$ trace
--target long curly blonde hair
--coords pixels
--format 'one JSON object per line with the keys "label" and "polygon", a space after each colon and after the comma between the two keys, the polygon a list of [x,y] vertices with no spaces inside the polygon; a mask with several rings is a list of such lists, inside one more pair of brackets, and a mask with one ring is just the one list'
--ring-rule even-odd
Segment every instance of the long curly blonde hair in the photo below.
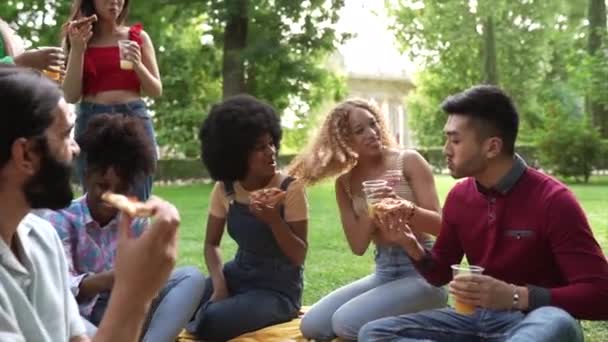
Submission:
{"label": "long curly blonde hair", "polygon": [[313,184],[327,178],[345,173],[353,168],[357,163],[358,155],[351,147],[352,134],[349,119],[351,113],[357,108],[365,110],[373,115],[379,127],[382,146],[393,147],[398,145],[389,130],[383,116],[378,108],[370,102],[360,99],[349,99],[337,105],[334,109],[330,111],[316,136],[305,150],[295,157],[287,168],[288,174],[297,178],[305,184]]}

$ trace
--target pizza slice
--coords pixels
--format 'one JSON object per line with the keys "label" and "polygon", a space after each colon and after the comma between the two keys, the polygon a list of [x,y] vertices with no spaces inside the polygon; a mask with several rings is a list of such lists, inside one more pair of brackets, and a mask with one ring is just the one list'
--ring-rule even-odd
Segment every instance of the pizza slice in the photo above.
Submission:
{"label": "pizza slice", "polygon": [[405,199],[385,198],[380,201],[373,204],[373,211],[377,218],[381,221],[385,221],[390,219],[392,221],[403,221],[407,222],[411,216],[413,203]]}
{"label": "pizza slice", "polygon": [[152,209],[145,207],[144,203],[141,202],[136,199],[131,199],[123,195],[114,193],[108,191],[103,193],[101,197],[104,201],[123,212],[127,214],[131,217],[150,217],[154,215],[154,213]]}
{"label": "pizza slice", "polygon": [[272,207],[276,205],[282,201],[286,195],[286,192],[278,188],[274,187],[275,188],[266,188],[254,191],[250,193],[250,202],[260,202],[268,206]]}
{"label": "pizza slice", "polygon": [[96,22],[97,20],[97,16],[98,15],[94,14],[93,15],[86,17],[81,18],[75,21],[74,24],[75,26],[79,28],[87,24]]}

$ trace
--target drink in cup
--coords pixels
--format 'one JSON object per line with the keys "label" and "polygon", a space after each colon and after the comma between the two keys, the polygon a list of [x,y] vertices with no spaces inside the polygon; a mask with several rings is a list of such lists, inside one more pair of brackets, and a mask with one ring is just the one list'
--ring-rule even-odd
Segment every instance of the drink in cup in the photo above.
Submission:
{"label": "drink in cup", "polygon": [[362,182],[362,186],[365,196],[368,209],[368,214],[370,218],[373,218],[373,204],[378,202],[382,200],[382,198],[377,192],[378,190],[383,188],[387,186],[388,182],[382,179],[377,180],[370,180]]}
{"label": "drink in cup", "polygon": [[53,80],[59,82],[61,78],[61,75],[59,71],[52,69],[46,69],[42,71],[44,75]]}
{"label": "drink in cup", "polygon": [[[451,266],[453,273],[454,279],[460,275],[467,274],[482,274],[484,268],[478,266],[468,265],[460,265],[456,264]],[[475,311],[475,306],[468,304],[460,302],[458,298],[454,298],[454,308],[457,313],[465,315],[472,315]]]}
{"label": "drink in cup", "polygon": [[120,58],[120,68],[124,70],[132,70],[133,68],[133,62],[128,60],[127,60],[126,56],[130,45],[135,43],[130,40],[119,40],[118,42]]}

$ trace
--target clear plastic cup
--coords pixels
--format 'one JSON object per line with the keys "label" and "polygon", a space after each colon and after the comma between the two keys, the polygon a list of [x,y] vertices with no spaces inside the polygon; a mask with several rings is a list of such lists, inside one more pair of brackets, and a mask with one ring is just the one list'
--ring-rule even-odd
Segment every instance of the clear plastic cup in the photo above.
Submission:
{"label": "clear plastic cup", "polygon": [[388,182],[383,179],[379,179],[375,180],[370,180],[362,182],[362,188],[365,195],[367,205],[368,209],[368,215],[373,218],[373,204],[374,204],[382,200],[381,196],[377,194],[377,190],[381,189],[387,186]]}
{"label": "clear plastic cup", "polygon": [[[458,275],[469,274],[483,274],[484,268],[479,266],[469,265],[464,265],[456,264],[451,266],[453,272],[453,276],[456,278]],[[475,306],[460,302],[455,296],[454,301],[454,308],[457,313],[465,315],[472,315],[475,311]]]}
{"label": "clear plastic cup", "polygon": [[132,70],[133,68],[133,62],[127,59],[126,57],[128,49],[131,44],[134,44],[134,42],[130,40],[119,40],[118,43],[120,58],[120,68],[124,70]]}
{"label": "clear plastic cup", "polygon": [[388,186],[394,189],[401,181],[403,179],[403,175],[402,170],[396,169],[390,169],[392,170],[388,170],[383,174],[382,179],[386,180],[387,182],[387,186]]}

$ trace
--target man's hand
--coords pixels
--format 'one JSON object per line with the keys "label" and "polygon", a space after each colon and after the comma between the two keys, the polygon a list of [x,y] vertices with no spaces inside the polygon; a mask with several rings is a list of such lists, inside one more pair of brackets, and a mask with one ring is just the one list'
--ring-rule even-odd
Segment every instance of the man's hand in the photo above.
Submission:
{"label": "man's hand", "polygon": [[513,309],[513,294],[516,287],[513,285],[486,275],[460,274],[455,276],[453,280],[449,284],[449,292],[456,297],[460,302],[489,309],[498,310],[509,310]]}
{"label": "man's hand", "polygon": [[374,221],[378,228],[377,230],[380,235],[387,240],[400,246],[405,250],[410,257],[417,261],[421,260],[425,254],[425,251],[418,241],[415,235],[409,226],[401,217],[401,215],[375,215]]}
{"label": "man's hand", "polygon": [[177,233],[180,222],[179,214],[176,208],[171,204],[158,198],[154,197],[143,205],[150,209],[154,214],[151,225],[137,238],[132,238],[130,229],[131,219],[126,215],[121,215],[116,259],[115,264],[115,284],[113,292],[119,291],[132,301],[136,303],[146,303],[156,296],[159,290],[165,283],[174,267],[177,256]]}
{"label": "man's hand", "polygon": [[28,67],[40,70],[52,70],[57,72],[64,73],[65,57],[61,48],[57,47],[41,47],[36,49],[28,50],[15,57],[15,64],[21,66]]}
{"label": "man's hand", "polygon": [[405,223],[400,226],[396,226],[392,227],[384,225],[378,226],[377,232],[380,237],[384,240],[392,244],[405,247],[406,245],[411,243],[411,238],[416,239],[411,230]]}

